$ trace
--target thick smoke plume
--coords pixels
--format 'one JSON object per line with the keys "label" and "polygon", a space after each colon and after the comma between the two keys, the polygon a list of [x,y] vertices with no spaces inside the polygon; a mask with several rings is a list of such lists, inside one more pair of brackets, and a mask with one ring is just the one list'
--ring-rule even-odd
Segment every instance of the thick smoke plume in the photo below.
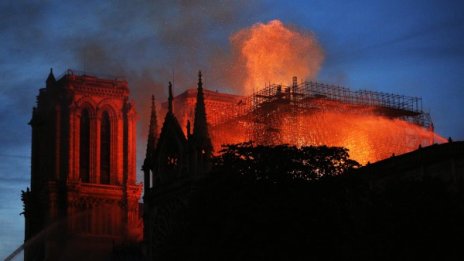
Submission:
{"label": "thick smoke plume", "polygon": [[[206,88],[222,91],[234,89],[242,94],[247,92],[243,87],[251,84],[250,79],[257,67],[253,67],[249,56],[246,52],[253,48],[276,58],[272,60],[282,69],[272,69],[279,78],[272,78],[262,75],[254,81],[257,89],[262,88],[265,82],[287,80],[294,74],[300,77],[314,76],[322,59],[308,48],[317,45],[311,34],[292,29],[278,21],[250,26],[256,22],[256,17],[263,12],[261,1],[230,0],[220,1],[153,0],[117,1],[99,2],[83,0],[61,5],[48,0],[37,3],[26,3],[21,1],[0,3],[5,15],[0,17],[2,26],[0,33],[15,42],[5,51],[16,54],[23,64],[34,61],[34,67],[43,72],[41,83],[46,78],[49,68],[53,67],[57,77],[67,69],[79,70],[102,77],[123,76],[127,79],[139,115],[138,136],[139,163],[144,157],[143,153],[147,135],[151,95],[155,94],[158,105],[166,100],[168,81],[174,81],[174,95],[195,86],[198,70],[203,70]],[[5,60],[2,64],[10,66],[4,72],[5,76],[25,80],[17,86],[29,86],[30,79],[24,77],[24,72],[13,67]],[[16,103],[24,118],[28,118],[34,99],[33,95],[22,95],[14,97],[30,97],[26,108],[21,100]],[[10,96],[17,95],[19,90],[15,87],[5,91]],[[311,71],[300,70],[302,63]],[[264,56],[263,65],[272,62]],[[164,115],[158,115],[161,124]],[[281,73],[285,70],[290,77]],[[283,53],[272,52],[280,49]],[[283,48],[283,43],[287,44],[288,48]],[[27,94],[31,89],[23,89]],[[273,47],[272,40],[277,38]],[[242,44],[245,49],[238,49]],[[317,60],[316,66],[311,65]]]}
{"label": "thick smoke plume", "polygon": [[[67,5],[59,12],[69,14],[71,21],[83,21],[78,24],[80,34],[68,35],[56,33],[64,38],[53,40],[61,42],[61,46],[66,46],[65,51],[70,54],[71,65],[66,63],[66,67],[98,75],[124,76],[128,80],[132,98],[134,99],[139,116],[138,127],[138,162],[143,161],[147,135],[150,107],[150,95],[155,94],[158,106],[166,100],[168,80],[174,83],[174,96],[196,85],[198,69],[203,71],[206,88],[223,90],[230,89],[235,81],[231,81],[231,69],[234,60],[229,40],[231,34],[253,23],[249,19],[257,9],[259,3],[255,1],[211,1],[207,0],[193,1],[178,0],[166,1],[162,0],[148,1],[139,0],[135,1],[113,1],[106,3],[80,3],[75,6]],[[79,10],[84,6],[91,6],[95,12],[81,12],[79,16],[72,10]],[[164,117],[161,113],[158,117],[160,126]],[[65,24],[68,19],[63,19]]]}
{"label": "thick smoke plume", "polygon": [[[313,78],[319,70],[323,57],[322,50],[312,34],[285,25],[279,20],[256,24],[250,27],[251,21],[247,21],[249,15],[255,8],[254,4],[243,1],[217,2],[208,0],[193,4],[188,1],[179,0],[170,2],[159,1],[149,2],[140,1],[137,5],[121,2],[114,2],[100,15],[94,18],[93,29],[82,35],[74,35],[66,40],[78,64],[76,68],[98,75],[122,75],[127,78],[139,115],[139,159],[143,158],[143,149],[147,133],[150,107],[150,95],[155,94],[158,105],[166,100],[167,81],[174,81],[174,96],[196,85],[197,71],[201,69],[204,73],[205,87],[214,90],[233,90],[238,94],[250,94],[253,88],[260,89],[268,82],[287,82],[293,75],[304,79]],[[161,126],[164,115],[158,115]]]}
{"label": "thick smoke plume", "polygon": [[258,23],[249,28],[243,29],[234,34],[231,38],[231,42],[233,46],[237,61],[236,67],[244,68],[243,72],[245,76],[243,87],[242,94],[250,94],[255,90],[263,88],[266,83],[287,83],[293,76],[297,76],[301,79],[314,79],[318,72],[324,59],[324,55],[322,49],[312,33],[300,31],[285,25],[280,20],[273,20],[266,24]]}

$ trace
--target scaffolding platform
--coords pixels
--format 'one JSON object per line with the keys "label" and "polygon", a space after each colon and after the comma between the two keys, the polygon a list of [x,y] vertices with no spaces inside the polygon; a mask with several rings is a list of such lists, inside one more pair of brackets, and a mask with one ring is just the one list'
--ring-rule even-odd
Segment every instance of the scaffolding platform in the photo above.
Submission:
{"label": "scaffolding platform", "polygon": [[271,84],[249,96],[244,97],[238,102],[234,104],[229,104],[222,108],[229,112],[221,117],[217,118],[213,125],[221,124],[231,119],[246,118],[252,114],[259,114],[268,113],[273,110],[285,110],[285,107],[300,113],[308,112],[309,114],[312,110],[323,111],[345,110],[354,113],[371,113],[394,119],[401,119],[421,126],[425,128],[429,128],[433,126],[431,118],[429,114],[422,111],[422,98],[395,94],[365,90],[358,90],[354,91],[345,87],[310,81],[297,83],[295,77],[291,86],[286,86],[275,84]]}

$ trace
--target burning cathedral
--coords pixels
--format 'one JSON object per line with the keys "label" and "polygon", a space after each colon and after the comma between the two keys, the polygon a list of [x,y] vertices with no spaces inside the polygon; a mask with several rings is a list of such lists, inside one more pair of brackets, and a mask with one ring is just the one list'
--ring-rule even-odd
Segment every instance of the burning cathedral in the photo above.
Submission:
{"label": "burning cathedral", "polygon": [[[143,164],[144,185],[136,183],[136,112],[130,99],[127,81],[118,79],[103,79],[69,70],[57,79],[51,71],[46,81],[46,87],[40,90],[30,123],[32,130],[31,187],[22,193],[25,221],[25,260],[60,259],[102,259],[111,254],[115,245],[130,242],[144,242],[144,255],[154,259],[166,236],[172,232],[175,213],[186,206],[185,197],[194,188],[191,181],[205,176],[211,169],[211,156],[220,150],[221,145],[243,142],[251,140],[257,144],[270,145],[287,144],[301,146],[317,145],[340,146],[349,148],[351,157],[363,164],[388,158],[393,154],[401,154],[444,140],[434,133],[431,116],[423,111],[420,98],[369,91],[353,91],[347,88],[313,82],[300,82],[294,77],[291,85],[269,85],[247,97],[204,90],[200,71],[196,89],[189,89],[175,98],[170,82],[168,102],[161,105],[161,113],[165,115],[163,125],[159,129],[155,102],[153,96],[145,160]],[[139,207],[142,190],[144,206]]]}

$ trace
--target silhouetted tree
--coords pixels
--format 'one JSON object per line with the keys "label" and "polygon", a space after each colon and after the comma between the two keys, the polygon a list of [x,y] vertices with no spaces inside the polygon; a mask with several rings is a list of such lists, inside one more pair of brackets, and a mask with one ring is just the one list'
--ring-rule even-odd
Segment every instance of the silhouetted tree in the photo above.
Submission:
{"label": "silhouetted tree", "polygon": [[348,149],[340,147],[314,146],[309,146],[299,147],[286,145],[266,146],[260,145],[254,146],[252,142],[247,142],[243,143],[224,145],[221,153],[215,160],[215,166],[218,170],[250,177],[256,180],[261,180],[275,182],[287,182],[295,179],[308,181],[318,179],[324,176],[336,176],[344,173],[348,170],[359,167],[359,163],[349,158]]}

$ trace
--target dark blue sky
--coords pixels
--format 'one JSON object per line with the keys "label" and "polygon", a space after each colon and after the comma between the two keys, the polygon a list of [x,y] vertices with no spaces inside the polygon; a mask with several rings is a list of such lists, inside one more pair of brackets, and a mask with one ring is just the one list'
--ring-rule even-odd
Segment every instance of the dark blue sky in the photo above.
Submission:
{"label": "dark blue sky", "polygon": [[[278,19],[284,23],[314,33],[324,50],[325,60],[317,79],[324,82],[340,84],[355,89],[368,89],[422,97],[425,110],[431,112],[437,132],[443,136],[463,140],[464,136],[464,8],[463,1],[395,1],[204,1],[157,1],[114,1],[96,4],[91,1],[75,1],[71,4],[60,1],[1,1],[0,6],[0,135],[0,258],[20,245],[23,238],[23,217],[18,215],[21,211],[20,190],[29,185],[30,165],[30,128],[27,124],[39,89],[43,86],[50,67],[59,75],[69,68],[104,74],[127,76],[142,118],[148,104],[147,93],[156,93],[161,100],[165,97],[164,88],[174,69],[177,92],[195,84],[196,70],[203,69],[207,87],[224,90],[234,86],[222,76],[230,53],[229,36],[239,30],[257,23]],[[143,151],[145,140],[138,139],[138,151]],[[216,69],[218,56],[226,62]],[[139,129],[148,127],[142,124]]]}

